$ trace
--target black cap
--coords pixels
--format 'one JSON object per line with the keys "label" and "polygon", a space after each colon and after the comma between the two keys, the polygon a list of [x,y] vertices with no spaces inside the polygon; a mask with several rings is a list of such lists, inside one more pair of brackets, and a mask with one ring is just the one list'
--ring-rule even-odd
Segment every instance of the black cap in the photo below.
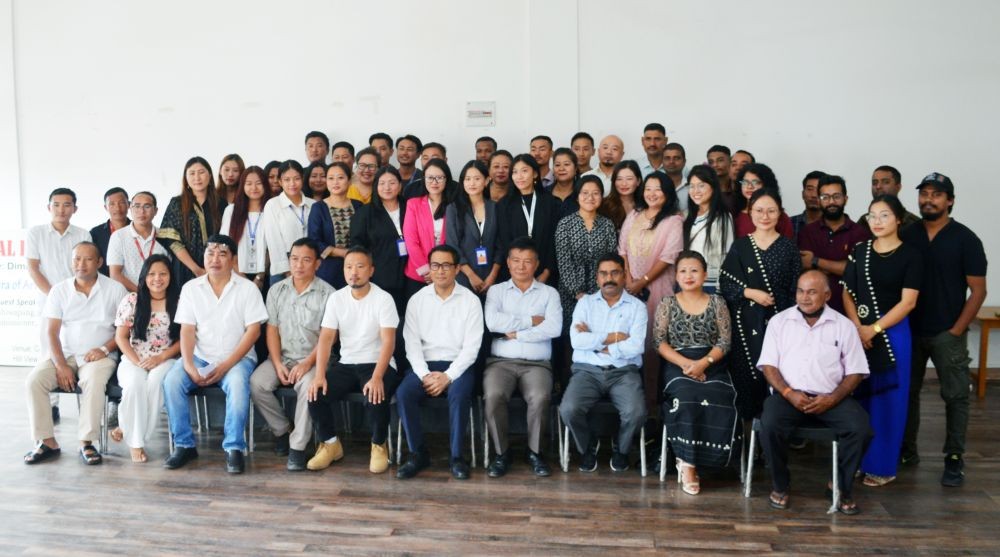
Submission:
{"label": "black cap", "polygon": [[938,190],[948,194],[950,196],[954,196],[954,187],[950,178],[942,174],[936,172],[932,172],[923,178],[916,188],[918,190],[927,185],[933,186]]}

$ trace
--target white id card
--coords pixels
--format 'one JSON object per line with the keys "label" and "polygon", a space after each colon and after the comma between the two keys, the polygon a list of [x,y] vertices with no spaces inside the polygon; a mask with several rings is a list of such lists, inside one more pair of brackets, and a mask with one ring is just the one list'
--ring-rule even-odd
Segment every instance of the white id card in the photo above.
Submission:
{"label": "white id card", "polygon": [[399,257],[404,257],[408,255],[405,243],[405,241],[401,238],[397,240],[397,250]]}
{"label": "white id card", "polygon": [[476,265],[482,267],[488,265],[487,251],[485,247],[481,246],[475,249]]}

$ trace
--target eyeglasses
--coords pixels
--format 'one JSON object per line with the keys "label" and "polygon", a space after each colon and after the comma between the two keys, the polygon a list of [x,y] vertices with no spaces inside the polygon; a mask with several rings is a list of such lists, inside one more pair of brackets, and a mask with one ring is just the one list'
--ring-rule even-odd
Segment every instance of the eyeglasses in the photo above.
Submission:
{"label": "eyeglasses", "polygon": [[425,176],[426,182],[436,184],[440,184],[445,182],[445,176]]}
{"label": "eyeglasses", "polygon": [[873,213],[868,213],[867,218],[868,222],[879,223],[890,222],[894,215],[887,212],[877,214]]}
{"label": "eyeglasses", "polygon": [[446,271],[450,271],[456,267],[456,264],[452,263],[443,263],[433,262],[429,264],[430,270],[435,271],[443,270]]}
{"label": "eyeglasses", "polygon": [[143,211],[148,211],[152,210],[156,207],[151,204],[142,204],[134,203],[130,206],[132,210]]}
{"label": "eyeglasses", "polygon": [[753,212],[755,216],[765,216],[774,217],[776,216],[781,212],[777,209],[754,209]]}
{"label": "eyeglasses", "polygon": [[709,184],[702,182],[697,183],[689,183],[685,185],[692,191],[698,191],[706,189],[710,189],[711,186]]}
{"label": "eyeglasses", "polygon": [[377,165],[373,164],[366,164],[358,163],[358,166],[357,164],[359,170],[364,170],[368,171],[375,170],[377,169]]}
{"label": "eyeglasses", "polygon": [[833,194],[823,194],[819,196],[819,200],[823,202],[834,201],[841,201],[845,199],[844,195],[840,193]]}
{"label": "eyeglasses", "polygon": [[740,185],[744,187],[748,187],[759,188],[763,186],[763,181],[756,179],[754,180],[744,180],[740,181]]}

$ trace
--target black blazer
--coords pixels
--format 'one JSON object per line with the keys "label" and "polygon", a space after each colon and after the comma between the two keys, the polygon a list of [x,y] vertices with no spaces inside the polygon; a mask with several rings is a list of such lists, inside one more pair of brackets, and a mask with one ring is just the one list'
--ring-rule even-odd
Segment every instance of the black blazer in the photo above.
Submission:
{"label": "black blazer", "polygon": [[[550,271],[549,285],[555,285],[557,270],[554,241],[555,231],[560,211],[560,201],[547,192],[539,188],[534,195],[535,213],[531,238],[538,248],[540,264],[536,276],[546,269]],[[503,267],[501,275],[503,281],[510,277],[505,265],[508,246],[514,239],[528,235],[528,226],[522,205],[521,195],[515,188],[499,203],[498,216],[501,244],[499,259]]]}
{"label": "black blazer", "polygon": [[[321,253],[338,242],[329,210],[329,206],[323,200],[313,204],[308,217],[308,237],[317,242]],[[328,257],[323,259],[320,267],[316,274],[325,281],[337,288],[342,288],[346,285],[343,269],[343,258],[337,257]],[[356,214],[363,205],[360,201],[350,200]],[[351,243],[349,237],[347,244],[349,248]]]}
{"label": "black blazer", "polygon": [[[378,286],[394,294],[402,289],[406,280],[404,273],[407,257],[399,257],[397,249],[397,240],[401,238],[396,229],[389,214],[383,207],[371,204],[360,207],[351,222],[350,234],[352,243],[363,246],[372,251],[375,269],[372,281]],[[402,228],[405,211],[405,202],[400,200],[400,223]]]}
{"label": "black blazer", "polygon": [[[487,198],[485,202],[485,220],[482,236],[472,214],[466,214],[459,220],[457,206],[453,203],[446,206],[446,243],[459,251],[460,257],[459,264],[468,264],[481,279],[485,279],[496,262],[503,266],[503,262],[496,259],[501,246],[498,235],[497,206],[493,201]],[[476,264],[476,250],[481,246],[486,248],[487,258],[487,265],[481,266]],[[468,279],[464,273],[459,273],[456,280],[464,286],[469,287]]]}

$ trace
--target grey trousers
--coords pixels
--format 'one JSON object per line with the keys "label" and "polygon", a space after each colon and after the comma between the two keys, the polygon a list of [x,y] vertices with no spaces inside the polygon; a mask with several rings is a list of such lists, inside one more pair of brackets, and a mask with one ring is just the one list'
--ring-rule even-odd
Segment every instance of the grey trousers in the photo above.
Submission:
{"label": "grey trousers", "polygon": [[312,435],[312,422],[308,409],[308,389],[314,378],[315,367],[309,370],[293,387],[296,392],[296,404],[294,414],[294,429],[274,392],[281,386],[272,362],[268,359],[260,364],[250,377],[250,394],[256,408],[265,419],[269,427],[277,437],[290,432],[289,441],[289,448],[300,451],[305,450]]}
{"label": "grey trousers", "polygon": [[553,381],[550,362],[500,358],[488,358],[486,364],[483,383],[486,419],[497,455],[505,453],[508,448],[508,404],[515,389],[519,390],[527,405],[527,422],[528,448],[535,453],[540,453],[542,434],[547,425]]}
{"label": "grey trousers", "polygon": [[564,394],[559,410],[561,419],[571,430],[579,452],[583,453],[591,446],[591,436],[587,416],[592,407],[603,398],[608,398],[619,413],[620,423],[617,439],[617,452],[628,453],[635,434],[644,424],[647,414],[641,377],[639,368],[631,365],[620,368],[605,369],[585,364],[573,363],[571,367],[572,375]]}

